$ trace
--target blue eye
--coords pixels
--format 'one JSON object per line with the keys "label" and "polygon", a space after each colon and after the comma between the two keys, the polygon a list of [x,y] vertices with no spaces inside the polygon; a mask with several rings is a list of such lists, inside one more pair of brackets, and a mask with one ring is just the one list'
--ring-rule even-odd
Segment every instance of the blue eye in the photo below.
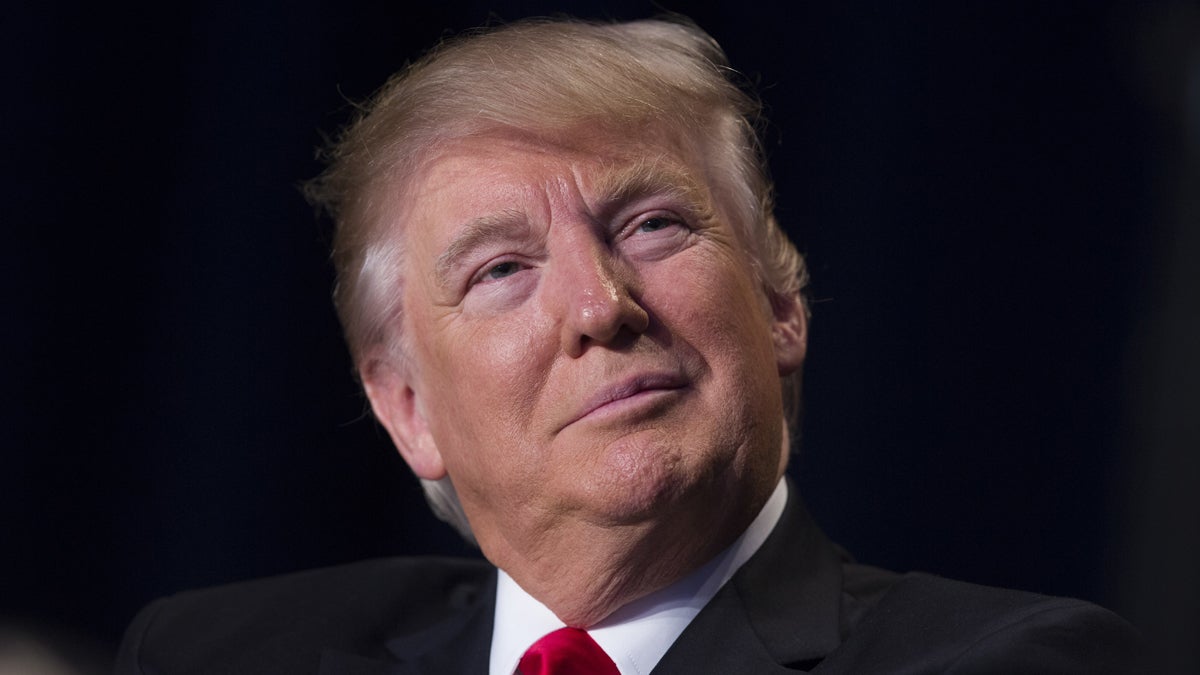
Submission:
{"label": "blue eye", "polygon": [[514,274],[522,268],[517,262],[507,261],[498,264],[488,269],[485,273],[485,279],[500,279]]}
{"label": "blue eye", "polygon": [[671,226],[674,221],[664,217],[651,217],[641,222],[638,229],[643,232],[655,232]]}

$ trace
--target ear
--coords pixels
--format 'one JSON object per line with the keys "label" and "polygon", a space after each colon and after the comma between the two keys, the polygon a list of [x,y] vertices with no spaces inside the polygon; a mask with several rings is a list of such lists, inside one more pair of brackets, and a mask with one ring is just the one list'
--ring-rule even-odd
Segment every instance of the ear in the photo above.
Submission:
{"label": "ear", "polygon": [[808,314],[806,304],[798,292],[790,295],[776,295],[772,297],[771,304],[774,315],[772,331],[779,376],[787,376],[799,370],[803,364],[806,355]]}
{"label": "ear", "polygon": [[418,477],[427,480],[439,480],[446,475],[444,463],[431,433],[421,398],[414,388],[407,368],[394,363],[394,359],[385,357],[367,359],[360,369],[360,373],[366,393],[376,417],[387,431],[402,457]]}

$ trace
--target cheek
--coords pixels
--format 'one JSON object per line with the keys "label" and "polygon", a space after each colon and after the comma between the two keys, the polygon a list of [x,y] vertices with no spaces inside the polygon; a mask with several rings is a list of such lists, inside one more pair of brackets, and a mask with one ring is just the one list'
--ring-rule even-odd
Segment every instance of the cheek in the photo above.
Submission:
{"label": "cheek", "polygon": [[[674,323],[673,330],[686,334],[686,339],[705,354],[713,368],[735,364],[740,368],[745,361],[758,361],[767,356],[773,361],[773,350],[771,338],[771,323],[764,295],[758,291],[753,279],[732,261],[720,256],[710,257],[698,263],[694,261],[680,269],[666,271],[653,287],[659,289],[657,304],[667,323]],[[768,370],[774,372],[773,362]]]}
{"label": "cheek", "polygon": [[487,389],[495,387],[516,386],[535,358],[535,331],[530,321],[512,318],[470,319],[460,314],[451,314],[415,327],[421,336],[418,350],[421,369],[428,374],[424,379],[470,393],[475,390],[466,383]]}
{"label": "cheek", "polygon": [[450,456],[479,453],[501,448],[526,435],[547,369],[547,338],[539,335],[537,323],[527,320],[494,319],[471,321],[458,316],[426,333],[419,350],[424,381],[433,384],[424,394],[429,404],[427,411],[438,443],[449,464],[454,462]]}

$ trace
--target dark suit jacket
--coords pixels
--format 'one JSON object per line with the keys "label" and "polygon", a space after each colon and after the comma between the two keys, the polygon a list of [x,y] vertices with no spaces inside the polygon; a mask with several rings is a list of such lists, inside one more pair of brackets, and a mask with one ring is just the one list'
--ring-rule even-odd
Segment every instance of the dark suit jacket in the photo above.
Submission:
{"label": "dark suit jacket", "polygon": [[[760,549],[713,598],[661,660],[654,673],[975,673],[1134,673],[1140,643],[1135,631],[1113,613],[1081,601],[973,585],[917,573],[901,575],[857,564],[825,538],[797,499],[792,497],[778,525]],[[154,602],[141,612],[127,631],[117,668],[119,674],[175,675],[236,674],[398,675],[420,673],[487,673],[497,573],[486,563],[448,559],[386,559],[185,593]]]}

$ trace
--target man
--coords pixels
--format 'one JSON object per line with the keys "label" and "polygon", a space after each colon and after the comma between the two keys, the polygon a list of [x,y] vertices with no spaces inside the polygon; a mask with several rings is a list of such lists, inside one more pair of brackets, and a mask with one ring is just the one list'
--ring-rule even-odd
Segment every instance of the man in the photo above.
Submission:
{"label": "man", "polygon": [[1137,638],[1120,618],[1087,603],[968,585],[919,574],[899,575],[855,564],[821,535],[783,475],[789,452],[788,411],[796,408],[807,332],[803,260],[778,227],[753,127],[756,106],[729,78],[723,53],[704,32],[680,22],[652,21],[610,25],[542,21],[517,24],[448,43],[392,79],[332,149],[330,167],[310,190],[335,216],[336,303],[371,407],[441,514],[477,543],[491,564],[445,560],[384,560],[184,594],[148,606],[129,629],[118,670],[131,673],[489,673],[1028,672],[1128,672]]}

